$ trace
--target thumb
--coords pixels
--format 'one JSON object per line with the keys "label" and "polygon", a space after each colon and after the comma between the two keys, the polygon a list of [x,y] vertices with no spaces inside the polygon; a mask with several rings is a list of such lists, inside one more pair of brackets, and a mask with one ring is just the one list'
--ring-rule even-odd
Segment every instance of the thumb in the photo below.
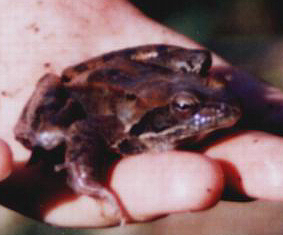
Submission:
{"label": "thumb", "polygon": [[2,180],[8,177],[10,174],[12,170],[12,153],[10,148],[7,143],[0,139],[0,180]]}

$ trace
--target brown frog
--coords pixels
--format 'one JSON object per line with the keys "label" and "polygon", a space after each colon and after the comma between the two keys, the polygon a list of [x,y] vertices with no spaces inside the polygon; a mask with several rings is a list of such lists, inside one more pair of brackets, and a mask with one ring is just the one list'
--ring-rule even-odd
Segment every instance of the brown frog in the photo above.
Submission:
{"label": "brown frog", "polygon": [[64,162],[55,166],[56,170],[66,169],[68,174],[68,184],[76,193],[88,195],[112,204],[121,221],[125,220],[124,214],[117,198],[103,183],[109,164],[108,159],[112,152],[122,156],[141,153],[148,151],[164,151],[176,148],[187,142],[192,143],[205,137],[209,133],[216,130],[229,127],[235,124],[241,115],[240,107],[235,105],[225,90],[225,81],[221,81],[210,76],[211,56],[209,51],[203,50],[190,50],[175,46],[165,45],[147,45],[108,53],[66,69],[61,76],[50,74],[43,76],[39,81],[34,92],[25,107],[15,128],[16,139],[33,151],[30,163],[36,162],[45,156],[58,157],[51,152],[60,147],[63,148]]}

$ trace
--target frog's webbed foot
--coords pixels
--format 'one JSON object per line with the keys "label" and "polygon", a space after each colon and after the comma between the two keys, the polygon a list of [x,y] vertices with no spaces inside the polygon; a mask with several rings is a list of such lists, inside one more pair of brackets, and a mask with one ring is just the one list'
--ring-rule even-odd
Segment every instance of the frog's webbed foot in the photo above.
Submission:
{"label": "frog's webbed foot", "polygon": [[[77,194],[81,194],[89,196],[107,203],[113,208],[113,212],[111,212],[111,217],[114,216],[120,220],[120,225],[126,224],[127,218],[126,213],[121,204],[117,196],[109,189],[103,186],[103,181],[105,181],[109,167],[107,152],[107,147],[105,141],[97,131],[96,128],[92,129],[91,125],[87,125],[86,120],[74,123],[70,130],[70,134],[66,144],[65,163],[55,166],[56,171],[66,169],[68,173],[67,183]],[[100,211],[104,217],[108,218],[108,212],[106,216],[105,210]]]}

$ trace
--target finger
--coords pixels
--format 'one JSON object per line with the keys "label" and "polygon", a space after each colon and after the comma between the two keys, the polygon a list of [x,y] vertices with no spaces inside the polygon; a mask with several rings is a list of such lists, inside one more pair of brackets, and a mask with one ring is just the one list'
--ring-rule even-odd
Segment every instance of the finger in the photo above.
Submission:
{"label": "finger", "polygon": [[159,156],[151,155],[144,155],[137,158],[128,158],[116,168],[113,183],[113,188],[117,189],[120,197],[132,217],[138,220],[145,218],[178,211],[199,210],[209,207],[218,200],[222,190],[223,183],[222,172],[218,165],[203,156],[191,153],[170,152],[161,154]]}
{"label": "finger", "polygon": [[[216,203],[220,197],[223,187],[223,174],[220,166],[210,159],[197,154],[174,152],[159,155],[153,154],[136,156],[124,159],[115,167],[111,184],[131,218],[138,221],[150,219],[158,216],[170,213],[184,211],[192,211],[204,209]],[[66,226],[107,226],[118,222],[116,221],[109,221],[102,217],[99,211],[99,205],[93,199],[86,197],[81,197],[70,203],[66,203],[52,211],[45,217],[46,221],[54,224]],[[76,211],[76,213],[70,213],[70,211]]]}
{"label": "finger", "polygon": [[0,140],[0,180],[2,180],[8,177],[10,174],[12,170],[12,153],[8,145],[4,141]]}
{"label": "finger", "polygon": [[227,183],[240,193],[243,193],[251,197],[278,200],[283,200],[283,138],[261,132],[251,131],[234,137],[218,145],[212,147],[206,151],[206,154],[214,159],[217,159],[221,164],[224,170],[225,176]]}

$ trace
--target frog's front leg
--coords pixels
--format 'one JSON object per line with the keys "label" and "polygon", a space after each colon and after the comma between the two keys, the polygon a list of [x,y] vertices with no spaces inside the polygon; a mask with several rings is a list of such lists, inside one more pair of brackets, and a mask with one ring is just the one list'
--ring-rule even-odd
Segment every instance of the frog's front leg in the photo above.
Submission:
{"label": "frog's front leg", "polygon": [[[107,144],[103,135],[99,132],[102,124],[94,120],[82,120],[74,123],[70,128],[66,142],[65,163],[55,166],[56,171],[66,168],[68,174],[67,183],[76,193],[90,196],[103,202],[109,203],[112,207],[114,212],[113,213],[115,217],[119,217],[120,223],[123,224],[126,222],[126,214],[123,209],[122,206],[117,197],[111,190],[103,186],[107,177],[107,171],[110,165],[113,160],[109,160],[110,155],[107,151]],[[103,215],[106,214],[102,211]]]}

